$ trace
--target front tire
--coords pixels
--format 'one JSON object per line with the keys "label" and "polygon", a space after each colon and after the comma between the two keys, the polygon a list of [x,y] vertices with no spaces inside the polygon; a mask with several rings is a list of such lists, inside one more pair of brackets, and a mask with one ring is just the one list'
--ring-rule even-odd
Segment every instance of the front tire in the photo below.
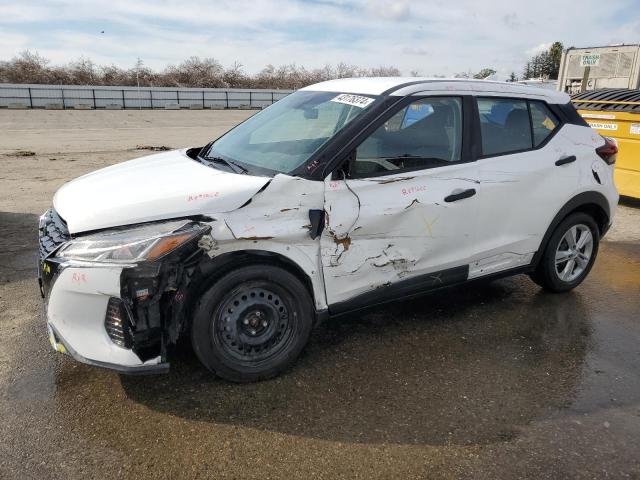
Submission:
{"label": "front tire", "polygon": [[552,292],[566,292],[578,286],[585,279],[592,267],[598,252],[600,235],[598,227],[593,218],[585,213],[578,212],[568,216],[558,226],[550,238],[539,264],[535,272],[530,276],[534,281],[545,289]]}
{"label": "front tire", "polygon": [[274,377],[291,365],[307,343],[313,325],[314,311],[310,295],[299,279],[284,269],[269,265],[255,265],[241,267],[218,280],[201,298],[195,310],[192,332],[192,344],[197,357],[212,372],[227,380],[240,383],[258,381]]}

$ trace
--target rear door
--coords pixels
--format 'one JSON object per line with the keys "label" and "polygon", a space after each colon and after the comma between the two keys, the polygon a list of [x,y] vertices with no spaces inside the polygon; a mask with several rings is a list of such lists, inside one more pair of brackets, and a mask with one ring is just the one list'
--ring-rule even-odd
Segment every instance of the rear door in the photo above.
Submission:
{"label": "rear door", "polygon": [[325,192],[326,227],[321,238],[322,261],[328,302],[334,313],[343,308],[360,306],[467,279],[469,261],[475,252],[474,236],[477,207],[477,178],[476,165],[465,152],[464,125],[470,123],[462,97],[444,96],[412,99],[373,128],[345,160],[345,166],[332,177],[326,179]]}
{"label": "rear door", "polygon": [[478,123],[481,139],[481,156],[478,162],[478,178],[481,183],[481,193],[478,200],[479,220],[477,234],[479,256],[471,265],[470,278],[481,276],[529,264],[554,216],[569,199],[574,196],[578,187],[579,171],[572,143],[560,135],[561,123],[544,101],[524,98],[488,97],[477,97]]}

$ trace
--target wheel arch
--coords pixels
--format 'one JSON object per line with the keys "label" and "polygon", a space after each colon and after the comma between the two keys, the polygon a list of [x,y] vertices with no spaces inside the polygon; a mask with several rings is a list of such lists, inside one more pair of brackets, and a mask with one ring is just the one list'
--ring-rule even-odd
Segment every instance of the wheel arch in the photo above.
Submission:
{"label": "wheel arch", "polygon": [[321,308],[325,298],[318,298],[317,285],[314,289],[314,282],[309,274],[303,267],[293,260],[280,253],[268,250],[253,249],[245,250],[229,251],[203,261],[200,266],[197,280],[189,293],[191,308],[193,308],[201,296],[221,278],[228,273],[239,267],[247,265],[269,265],[279,267],[290,273],[300,280],[310,295],[318,317],[322,317],[325,309]]}
{"label": "wheel arch", "polygon": [[587,191],[577,195],[570,200],[560,209],[551,222],[543,237],[539,247],[533,258],[531,265],[535,268],[541,259],[548,242],[554,231],[561,222],[570,215],[576,212],[582,212],[592,216],[598,226],[599,232],[601,238],[606,232],[610,222],[611,214],[609,204],[606,198],[602,193],[593,191]]}

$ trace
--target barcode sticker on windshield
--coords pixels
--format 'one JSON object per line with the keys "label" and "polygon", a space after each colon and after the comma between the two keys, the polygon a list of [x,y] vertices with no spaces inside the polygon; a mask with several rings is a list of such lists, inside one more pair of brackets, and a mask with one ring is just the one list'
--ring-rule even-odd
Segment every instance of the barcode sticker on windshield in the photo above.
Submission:
{"label": "barcode sticker on windshield", "polygon": [[369,97],[356,95],[352,94],[341,94],[330,100],[335,102],[349,105],[361,108],[365,108],[375,100]]}

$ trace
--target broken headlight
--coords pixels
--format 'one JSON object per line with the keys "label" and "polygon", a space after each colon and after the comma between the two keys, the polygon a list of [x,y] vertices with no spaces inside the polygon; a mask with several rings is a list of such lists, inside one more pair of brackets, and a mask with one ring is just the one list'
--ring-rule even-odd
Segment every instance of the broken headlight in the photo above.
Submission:
{"label": "broken headlight", "polygon": [[86,261],[115,263],[120,262],[124,263],[158,259],[205,232],[210,227],[189,221],[180,220],[159,223],[147,224],[130,228],[115,229],[79,237],[68,242],[59,249],[55,257],[65,259]]}

